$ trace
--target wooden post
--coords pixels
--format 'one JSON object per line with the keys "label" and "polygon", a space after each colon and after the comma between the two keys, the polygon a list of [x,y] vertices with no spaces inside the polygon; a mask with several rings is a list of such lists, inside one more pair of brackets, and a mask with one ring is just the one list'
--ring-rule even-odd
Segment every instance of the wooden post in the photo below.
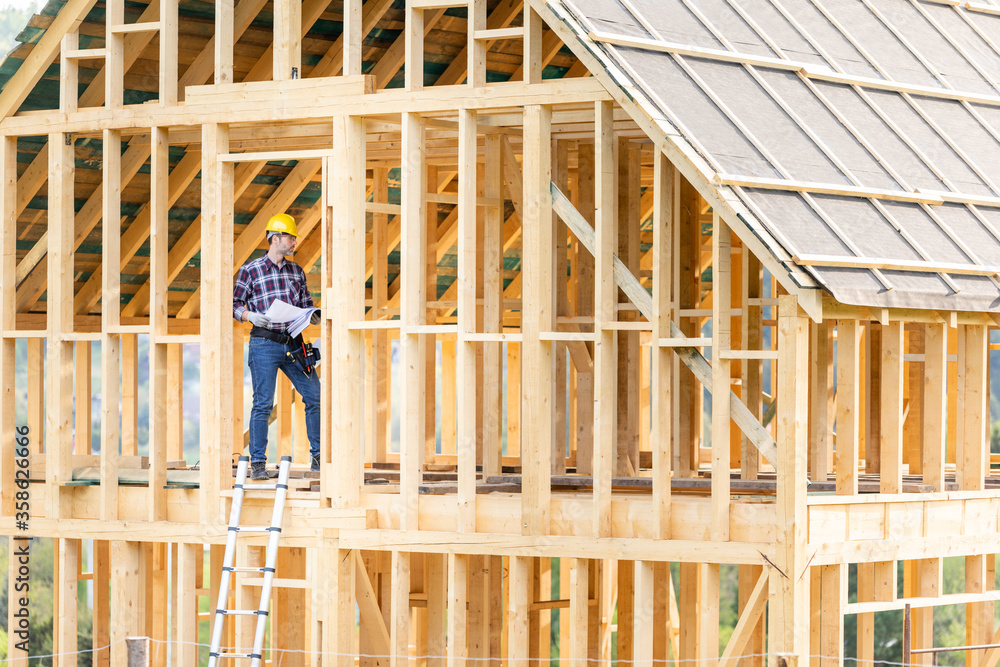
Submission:
{"label": "wooden post", "polygon": [[167,345],[167,402],[166,406],[167,420],[167,458],[174,460],[181,460],[185,459],[183,438],[184,432],[184,411],[183,406],[184,382],[183,345],[175,343]]}
{"label": "wooden post", "polygon": [[590,628],[589,623],[589,568],[590,562],[586,559],[563,559],[562,563],[569,564],[568,573],[561,570],[561,577],[568,574],[569,586],[569,615],[560,614],[560,624],[568,621],[570,635],[569,642],[569,652],[567,657],[571,664],[583,664],[588,657]]}
{"label": "wooden post", "polygon": [[202,131],[202,196],[201,335],[201,368],[200,509],[202,523],[224,522],[219,501],[223,475],[228,479],[231,473],[222,463],[228,460],[228,451],[233,440],[231,411],[233,403],[231,378],[233,329],[231,303],[233,272],[233,207],[234,185],[232,164],[219,163],[218,156],[229,152],[229,133],[227,125],[205,124]]}
{"label": "wooden post", "polygon": [[698,612],[701,617],[698,637],[699,653],[703,663],[713,667],[717,662],[719,655],[720,578],[720,566],[716,563],[702,563],[697,565],[701,571],[699,582],[699,596],[701,603]]}
{"label": "wooden post", "polygon": [[152,151],[151,155],[150,232],[150,313],[151,335],[149,353],[149,454],[150,461],[149,508],[149,521],[164,521],[167,515],[165,486],[166,480],[168,414],[158,407],[168,403],[167,360],[167,344],[158,340],[167,335],[168,308],[167,303],[167,268],[169,225],[168,175],[169,165],[168,130],[163,127],[155,127],[151,133]]}
{"label": "wooden post", "polygon": [[822,667],[841,667],[844,663],[844,619],[842,605],[846,597],[847,575],[847,565],[820,565],[820,594],[822,614],[821,618],[820,663]]}
{"label": "wooden post", "polygon": [[660,338],[670,337],[670,324],[672,320],[672,245],[674,192],[679,177],[662,152],[657,149],[654,160],[653,267],[653,301],[654,309],[651,382],[653,391],[651,444],[653,453],[653,503],[656,516],[654,523],[656,538],[670,539],[670,527],[673,421],[673,352],[658,345]]}
{"label": "wooden post", "polygon": [[718,214],[714,212],[712,244],[713,268],[713,323],[712,380],[714,391],[712,405],[712,533],[714,541],[729,541],[730,482],[730,423],[730,402],[727,395],[730,383],[731,363],[725,356],[731,349],[731,231]]}
{"label": "wooden post", "polygon": [[[552,349],[554,360],[554,393],[555,399],[553,405],[555,421],[552,447],[551,472],[557,475],[566,473],[567,445],[567,406],[568,402],[567,353],[568,349],[564,342],[553,342]],[[554,279],[555,309],[552,327],[555,327],[555,318],[570,315],[569,309],[567,275],[568,271],[567,258],[567,239],[568,229],[558,216],[552,214],[553,250],[555,257]],[[551,143],[552,173],[551,181],[564,193],[569,192],[568,178],[569,158],[567,141],[553,140]]]}
{"label": "wooden post", "polygon": [[147,594],[148,607],[151,611],[147,618],[147,634],[154,643],[150,653],[151,665],[158,667],[166,667],[167,648],[169,640],[168,629],[168,612],[170,601],[168,587],[168,580],[169,572],[167,556],[170,544],[165,542],[157,542],[152,545],[151,554],[150,573],[145,578],[145,586],[152,588]]}
{"label": "wooden post", "polygon": [[[424,463],[435,463],[437,446],[436,439],[436,378],[437,338],[436,334],[430,333],[425,336],[424,349],[425,358],[424,411]],[[425,233],[425,281],[427,302],[437,300],[437,241],[439,216],[438,203],[425,200],[424,207]],[[438,166],[429,164],[426,167],[425,184],[435,190],[438,179]],[[426,308],[425,322],[432,323],[436,321],[436,309]],[[476,394],[481,393],[481,388],[477,388]],[[477,423],[480,414],[476,411]],[[479,445],[477,428],[477,446]]]}
{"label": "wooden post", "polygon": [[[2,137],[0,141],[0,282],[7,287],[0,291],[0,438],[9,445],[0,449],[0,509],[4,516],[11,516],[15,510],[16,477],[15,466],[15,360],[15,340],[3,334],[16,328],[16,283],[17,161],[16,157],[17,141],[15,137]],[[29,443],[40,438],[42,429],[32,430],[30,421],[24,425],[28,427]],[[29,350],[28,377],[31,385],[31,355]],[[32,411],[30,390],[27,411],[29,418]],[[10,640],[9,646],[12,650],[15,642]],[[15,652],[11,650],[9,655],[14,656]],[[14,554],[13,548],[7,554]]]}
{"label": "wooden post", "polygon": [[777,473],[776,507],[777,511],[775,565],[769,576],[770,602],[768,615],[770,664],[777,665],[777,653],[790,654],[803,665],[807,659],[809,648],[809,577],[802,574],[806,566],[805,538],[807,449],[808,443],[808,407],[806,393],[798,381],[808,366],[808,320],[800,311],[795,296],[780,296],[778,310],[778,372],[777,395],[779,406],[777,419],[779,459],[776,463]]}
{"label": "wooden post", "polygon": [[960,335],[964,335],[964,349],[960,344],[959,365],[959,401],[961,422],[958,435],[956,470],[956,480],[962,490],[977,491],[984,489],[985,477],[989,469],[988,446],[988,394],[987,377],[988,359],[987,352],[989,335],[986,325],[960,325]]}
{"label": "wooden post", "polygon": [[[503,313],[503,198],[503,173],[501,135],[488,133],[485,138],[485,152],[484,195],[487,200],[497,200],[497,204],[487,206],[484,213],[483,254],[483,332],[488,333],[501,333]],[[482,463],[484,476],[498,475],[501,471],[502,447],[502,360],[503,344],[499,342],[483,342],[483,379],[482,432],[483,448]]]}
{"label": "wooden post", "polygon": [[[340,667],[348,667],[355,664],[353,638],[355,634],[355,570],[356,560],[351,550],[336,548],[335,542],[325,540],[319,549],[322,575],[317,583],[321,593],[321,604],[319,613],[322,619],[322,652],[332,656],[330,664]],[[402,664],[397,662],[394,654],[391,665]]]}
{"label": "wooden post", "polygon": [[654,626],[654,594],[656,590],[656,582],[654,578],[654,563],[650,561],[635,561],[634,572],[633,626],[632,630],[633,644],[633,659],[639,664],[652,665],[654,653],[654,643],[659,637],[662,630]]}
{"label": "wooden post", "polygon": [[475,532],[476,484],[477,404],[476,343],[468,339],[476,332],[477,256],[476,164],[477,160],[476,115],[474,111],[462,110],[459,117],[458,265],[458,337],[456,348],[458,491],[457,502],[458,530]]}
{"label": "wooden post", "polygon": [[124,333],[121,338],[122,368],[121,380],[122,384],[121,397],[121,440],[122,456],[138,456],[138,377],[139,373],[138,350],[138,334],[132,333]]}
{"label": "wooden post", "polygon": [[[410,6],[408,2],[405,14],[404,36],[405,52],[404,61],[406,65],[404,73],[406,90],[415,91],[423,89],[424,65],[424,52],[425,17],[423,8]],[[403,161],[409,159],[404,146]]]}
{"label": "wooden post", "polygon": [[[915,361],[904,364],[905,395],[904,400],[906,418],[903,425],[904,461],[908,466],[908,474],[922,474],[923,441],[924,381],[924,361]],[[925,354],[925,324],[915,323],[905,326],[904,337],[907,354],[920,355]]]}
{"label": "wooden post", "polygon": [[[701,247],[700,196],[688,180],[682,178],[678,194],[677,208],[678,222],[675,247],[677,304],[677,309],[696,309],[701,307]],[[683,477],[690,477],[696,474],[700,466],[699,449],[701,438],[702,386],[689,369],[685,366],[678,367],[676,401],[678,408],[676,447],[674,454],[676,475]],[[679,326],[686,337],[701,337],[700,318],[682,318]]]}
{"label": "wooden post", "polygon": [[203,567],[203,549],[201,544],[180,543],[178,548],[177,579],[175,583],[177,594],[177,605],[173,619],[176,632],[178,664],[193,664],[197,659],[198,624],[197,617],[198,609],[196,587],[196,575],[198,568]]}
{"label": "wooden post", "polygon": [[506,455],[512,457],[520,457],[521,447],[521,344],[517,342],[509,342],[506,344],[507,358],[507,438]]}
{"label": "wooden post", "polygon": [[[617,436],[613,469],[616,476],[636,475],[639,468],[638,456],[639,446],[639,341],[638,332],[625,330],[617,332],[617,415],[616,428]],[[618,138],[617,170],[618,174],[616,203],[618,210],[617,222],[618,232],[615,250],[618,256],[633,275],[638,275],[639,263],[639,230],[640,164],[638,147],[627,138]],[[638,321],[634,311],[619,312],[616,319],[626,321]],[[616,290],[618,305],[627,303],[629,298]]]}
{"label": "wooden post", "polygon": [[[980,645],[989,643],[993,633],[993,601],[967,603],[966,608],[966,641],[968,645]],[[992,579],[988,580],[987,575],[986,560],[988,556],[983,555],[965,556],[965,593],[981,594],[992,588]],[[970,667],[978,667],[984,652],[978,651],[965,651],[966,665]],[[969,325],[968,328],[986,329],[978,325]]]}
{"label": "wooden post", "polygon": [[[762,333],[763,306],[751,305],[751,299],[760,299],[762,295],[762,263],[744,245],[742,251],[742,302],[746,307],[741,334],[741,350],[761,350],[763,338]],[[762,360],[748,360],[743,361],[741,381],[741,397],[752,415],[759,420],[762,418]],[[758,451],[745,434],[741,434],[741,449],[740,456],[741,476],[745,479],[757,479],[760,460]],[[755,581],[748,583],[749,588],[747,595],[752,591]]]}
{"label": "wooden post", "polygon": [[613,103],[598,101],[595,105],[595,244],[594,377],[593,488],[594,502],[593,535],[600,537],[611,537],[611,480],[616,449],[616,434],[617,356],[615,331],[605,326],[617,320],[617,289],[613,276],[613,254],[617,248],[616,193],[615,145],[613,131]]}
{"label": "wooden post", "polygon": [[539,339],[542,331],[555,331],[554,242],[551,207],[551,146],[550,139],[551,107],[529,104],[524,112],[523,200],[524,204],[522,266],[522,356],[524,365],[533,370],[522,377],[522,412],[525,428],[532,436],[522,446],[522,534],[549,534],[551,457],[554,427],[553,341]]}
{"label": "wooden post", "polygon": [[80,539],[61,538],[56,540],[59,565],[57,569],[54,593],[58,596],[57,615],[55,619],[54,636],[58,641],[59,662],[60,667],[74,667],[77,663],[77,603],[78,581],[78,563],[80,555]]}
{"label": "wooden post", "polygon": [[[937,558],[919,559],[912,561],[913,565],[914,586],[913,595],[923,597],[936,597],[942,594],[941,588],[943,573],[943,559]],[[933,627],[934,607],[913,609],[913,620],[912,649],[929,648],[934,647]],[[919,665],[931,665],[935,662],[932,654],[915,654],[913,658],[913,663]]]}
{"label": "wooden post", "polygon": [[[124,34],[114,29],[124,24],[124,0],[111,0],[107,2],[106,15],[105,74],[105,106],[109,109],[120,109],[124,102],[124,77],[125,71]],[[49,261],[51,265],[52,259],[50,254]]]}
{"label": "wooden post", "polygon": [[944,491],[944,469],[947,425],[948,421],[947,404],[949,394],[947,353],[948,349],[948,326],[944,323],[926,324],[925,337],[923,435],[924,446],[922,467],[924,484],[932,485],[935,491]]}
{"label": "wooden post", "polygon": [[[859,667],[869,667],[874,664],[874,612],[857,614],[857,629],[856,636],[857,640],[856,651]],[[858,563],[857,568],[857,601],[862,602],[874,601],[876,597],[875,590],[875,563]]]}
{"label": "wooden post", "polygon": [[487,29],[487,0],[469,0],[468,7],[467,70],[466,83],[470,86],[480,87],[486,85],[486,64],[487,42],[476,38],[476,31]]}
{"label": "wooden post", "polygon": [[79,48],[79,35],[78,28],[67,33],[62,37],[60,50],[59,85],[59,109],[64,113],[71,113],[79,110],[79,61],[74,58],[67,57],[68,53]]}
{"label": "wooden post", "polygon": [[169,107],[176,106],[178,99],[178,30],[179,26],[178,11],[179,0],[160,0],[159,57],[159,106]]}
{"label": "wooden post", "polygon": [[954,356],[955,362],[950,361],[946,364],[947,370],[947,386],[952,389],[947,393],[947,429],[945,463],[958,463],[956,454],[958,437],[958,426],[962,418],[958,411],[960,386],[958,381],[961,356],[959,354],[960,330],[955,326],[949,325],[947,346],[949,358]]}
{"label": "wooden post", "polygon": [[391,602],[390,647],[391,648],[390,667],[403,667],[409,663],[409,654],[408,645],[410,625],[410,608],[409,604],[410,588],[410,554],[405,552],[393,551],[391,560],[392,576]]}
{"label": "wooden post", "polygon": [[214,65],[214,84],[233,83],[233,52],[235,39],[234,30],[234,0],[215,0],[215,4]]}
{"label": "wooden post", "polygon": [[865,370],[863,374],[865,387],[863,391],[865,411],[864,416],[864,424],[861,430],[863,443],[861,450],[865,463],[865,472],[871,474],[881,472],[881,449],[880,445],[882,413],[881,393],[882,373],[882,364],[881,341],[885,328],[882,324],[868,321],[865,325],[865,338],[863,353]]}
{"label": "wooden post", "polygon": [[[401,242],[403,251],[401,259],[401,324],[402,374],[400,434],[401,481],[400,488],[403,505],[400,527],[406,530],[416,530],[419,500],[418,490],[422,475],[424,448],[425,353],[424,348],[426,342],[419,329],[426,321],[426,280],[425,261],[426,249],[425,202],[426,185],[424,123],[418,115],[406,112],[403,116],[402,147]],[[411,10],[407,23],[422,10]]]}
{"label": "wooden post", "polygon": [[348,76],[361,75],[363,66],[362,57],[363,40],[365,36],[365,31],[363,27],[363,13],[362,8],[363,0],[344,0],[344,28],[343,35],[344,39],[343,54],[343,75]]}
{"label": "wooden post", "polygon": [[618,660],[628,665],[634,658],[634,637],[633,632],[635,623],[634,618],[635,592],[635,576],[636,570],[634,561],[618,560],[617,565],[617,604],[616,609],[618,624],[616,647]]}
{"label": "wooden post", "polygon": [[73,343],[61,338],[74,330],[73,315],[74,274],[64,269],[74,263],[74,188],[75,168],[74,143],[71,135],[56,133],[48,136],[49,156],[48,225],[47,326],[47,379],[45,387],[46,423],[46,474],[49,518],[69,517],[71,511],[68,490],[61,485],[71,481],[73,444],[72,411],[73,381]]}
{"label": "wooden post", "polygon": [[448,667],[458,667],[465,664],[469,655],[468,616],[467,606],[468,602],[468,590],[469,556],[464,554],[452,554],[448,555],[447,564],[448,576],[447,580],[448,600],[448,630],[447,661]]}
{"label": "wooden post", "polygon": [[810,443],[809,470],[811,480],[826,482],[830,471],[830,426],[827,422],[827,408],[829,396],[829,383],[828,364],[832,356],[829,344],[829,322],[810,324],[810,354],[814,368],[810,378]]}
{"label": "wooden post", "polygon": [[99,667],[108,667],[110,659],[110,649],[106,648],[110,645],[110,575],[111,571],[110,556],[110,543],[105,540],[93,540],[93,552],[94,562],[92,567],[93,575],[93,621],[92,640],[95,651],[93,664]]}
{"label": "wooden post", "polygon": [[75,405],[74,424],[74,454],[91,455],[92,418],[91,403],[92,364],[91,341],[77,341],[75,345],[75,388],[74,401]]}
{"label": "wooden post", "polygon": [[[373,442],[372,462],[386,462],[387,456],[389,435],[388,428],[389,406],[389,335],[387,331],[376,329],[372,332],[372,344],[370,372],[373,377],[373,400],[368,404],[369,418],[367,431]],[[372,220],[372,287],[373,319],[381,319],[388,302],[388,238],[388,217],[384,214],[374,213]],[[388,203],[388,168],[373,168],[373,202]]]}
{"label": "wooden post", "polygon": [[[324,265],[325,284],[329,286],[324,298],[324,339],[330,341],[328,349],[331,364],[321,376],[327,400],[324,414],[334,415],[328,427],[325,420],[320,456],[323,484],[330,484],[334,507],[352,507],[357,505],[362,482],[361,471],[364,444],[361,426],[364,418],[362,402],[356,387],[362,378],[362,361],[365,349],[364,332],[348,329],[347,323],[365,319],[364,286],[358,282],[364,275],[365,249],[365,218],[363,210],[365,195],[365,140],[363,118],[335,115],[333,123],[334,144],[337,154],[327,165],[324,182],[328,184],[329,195],[325,217],[324,256],[330,258]],[[375,432],[385,445],[385,431]]]}
{"label": "wooden post", "polygon": [[904,328],[902,322],[892,322],[882,327],[881,355],[880,438],[881,464],[880,489],[882,493],[902,493],[903,443],[903,358]]}
{"label": "wooden post", "polygon": [[[498,565],[498,570],[494,573],[490,568],[490,556],[470,555],[467,563],[466,594],[467,611],[465,621],[465,630],[466,654],[468,658],[483,659],[490,657],[490,635],[493,631],[492,620],[495,616],[492,606],[497,598],[502,597],[502,592],[494,587],[494,574],[503,575],[502,565]],[[456,653],[462,654],[462,644],[457,644]],[[461,576],[455,590],[461,589]],[[497,624],[502,626],[502,619],[498,619]],[[462,612],[459,604],[458,613]]]}
{"label": "wooden post", "polygon": [[529,667],[529,615],[531,580],[531,557],[511,556],[508,580],[507,621],[508,628],[507,645],[508,654],[507,659],[507,667]]}
{"label": "wooden post", "polygon": [[140,579],[140,543],[115,540],[111,542],[110,556],[111,564],[111,594],[110,605],[111,621],[110,625],[111,665],[127,665],[127,649],[125,641],[127,637],[142,636],[145,625],[145,611],[141,602],[141,588],[143,583]]}
{"label": "wooden post", "polygon": [[701,579],[704,571],[699,563],[681,562],[679,570],[679,603],[680,621],[679,654],[681,661],[699,661],[704,657],[701,653],[701,645],[699,641],[702,620],[700,610],[703,603],[701,596]]}
{"label": "wooden post", "polygon": [[860,327],[856,320],[842,320],[837,321],[837,417],[836,453],[837,495],[856,495],[858,490],[859,438],[859,415],[861,406],[859,395],[860,373]]}
{"label": "wooden post", "polygon": [[[583,372],[580,368],[576,369],[576,412],[577,434],[576,468],[579,474],[593,474],[594,441],[594,383],[593,362],[588,372]],[[577,208],[592,227],[595,223],[596,212],[594,203],[595,191],[595,148],[592,142],[579,142],[577,154]],[[582,249],[576,253],[576,316],[593,317],[595,298],[595,257]],[[588,345],[588,351],[593,360],[593,345]]]}

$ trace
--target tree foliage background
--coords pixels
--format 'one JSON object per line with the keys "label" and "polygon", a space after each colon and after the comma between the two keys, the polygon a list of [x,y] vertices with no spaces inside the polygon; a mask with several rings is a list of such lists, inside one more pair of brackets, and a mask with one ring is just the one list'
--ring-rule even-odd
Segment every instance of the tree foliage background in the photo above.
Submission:
{"label": "tree foliage background", "polygon": [[15,7],[7,7],[0,10],[0,53],[7,55],[16,44],[16,37],[28,23],[31,16],[39,11],[44,4],[41,0],[35,0],[23,6]]}
{"label": "tree foliage background", "polygon": [[[52,654],[52,635],[54,542],[50,539],[36,539],[32,541],[30,607],[31,654],[39,656]],[[900,663],[902,658],[902,611],[875,614],[875,659],[882,663]],[[192,463],[197,460],[198,376],[197,355],[185,355],[185,426],[184,431],[185,457]],[[722,566],[720,573],[720,652],[725,648],[738,619],[737,607],[738,567]],[[16,37],[45,3],[41,0],[29,0],[16,7],[0,7],[0,53],[6,55],[17,45]],[[965,643],[965,607],[961,605],[935,608],[934,623],[934,646],[953,646]],[[1000,355],[991,354],[991,451],[1000,453]],[[90,582],[80,582],[78,618],[78,644],[81,649],[90,648],[92,627]],[[964,560],[960,558],[945,559],[943,567],[943,593],[964,592]],[[9,639],[5,630],[9,596],[6,576],[0,576],[0,660],[6,659]],[[849,658],[856,656],[857,616],[848,616],[845,620],[845,656]],[[551,611],[552,664],[559,664],[560,611]],[[139,394],[144,396],[148,382],[148,364],[142,363],[148,348],[147,341],[140,337]],[[25,390],[25,349],[22,340],[17,346],[18,374],[16,383],[19,394]],[[148,403],[140,400],[140,422],[139,445],[142,454],[147,442]],[[559,599],[560,581],[560,562],[552,559],[552,599]],[[937,660],[941,665],[959,665],[964,663],[964,653],[942,653]],[[6,573],[8,564],[8,541],[0,538],[0,573]],[[856,567],[851,565],[849,580],[850,600],[856,601]],[[92,413],[100,414],[99,378],[94,386]],[[91,654],[84,653],[77,657],[79,666],[90,667]],[[675,591],[679,590],[679,569],[674,563],[671,570]],[[200,623],[200,642],[208,642],[208,623]],[[903,594],[903,563],[898,563],[899,596]],[[52,665],[52,658],[34,658],[30,665]],[[100,369],[100,347],[94,346],[93,366]],[[99,447],[99,422],[94,422],[95,453]],[[23,405],[19,403],[16,418],[20,424],[24,419]],[[201,664],[207,662],[207,650],[202,649]],[[202,599],[202,611],[208,610],[208,599]],[[705,406],[708,411],[711,398],[707,395]],[[706,445],[710,437],[707,429]]]}

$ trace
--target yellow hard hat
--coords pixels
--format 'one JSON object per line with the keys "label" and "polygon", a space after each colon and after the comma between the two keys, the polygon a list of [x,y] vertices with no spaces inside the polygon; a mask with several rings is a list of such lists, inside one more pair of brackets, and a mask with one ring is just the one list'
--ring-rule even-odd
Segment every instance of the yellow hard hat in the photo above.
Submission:
{"label": "yellow hard hat", "polygon": [[274,232],[283,233],[298,237],[295,221],[293,217],[285,213],[280,213],[271,217],[268,222],[266,228],[266,232]]}

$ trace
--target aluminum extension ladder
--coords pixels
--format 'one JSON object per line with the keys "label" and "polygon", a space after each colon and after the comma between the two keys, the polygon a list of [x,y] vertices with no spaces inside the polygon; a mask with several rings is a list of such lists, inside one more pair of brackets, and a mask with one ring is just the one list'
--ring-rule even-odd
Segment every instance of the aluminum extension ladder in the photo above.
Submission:
{"label": "aluminum extension ladder", "polygon": [[[287,456],[280,457],[278,480],[273,484],[250,485],[249,489],[255,491],[275,491],[271,526],[241,526],[240,522],[249,457],[240,456],[238,465],[223,565],[208,664],[209,667],[216,667],[221,659],[250,659],[252,667],[257,667],[261,664],[268,609],[287,491],[291,457]],[[258,610],[227,609],[231,573],[263,573],[263,580]],[[256,626],[252,652],[220,652],[225,616],[256,615]],[[240,532],[253,533],[269,533],[264,567],[234,567],[237,538]]]}

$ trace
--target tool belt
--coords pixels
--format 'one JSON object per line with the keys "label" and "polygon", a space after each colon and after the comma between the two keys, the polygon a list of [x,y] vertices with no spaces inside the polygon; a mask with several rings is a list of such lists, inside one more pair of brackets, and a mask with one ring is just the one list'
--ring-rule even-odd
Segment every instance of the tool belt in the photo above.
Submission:
{"label": "tool belt", "polygon": [[293,338],[289,335],[261,327],[254,326],[251,330],[251,337],[262,337],[287,346],[286,353],[307,376],[311,375],[321,358],[319,349],[310,343],[306,343],[301,334]]}
{"label": "tool belt", "polygon": [[263,327],[253,326],[250,333],[251,337],[260,337],[268,339],[281,344],[288,345],[292,340],[292,338],[286,334]]}

